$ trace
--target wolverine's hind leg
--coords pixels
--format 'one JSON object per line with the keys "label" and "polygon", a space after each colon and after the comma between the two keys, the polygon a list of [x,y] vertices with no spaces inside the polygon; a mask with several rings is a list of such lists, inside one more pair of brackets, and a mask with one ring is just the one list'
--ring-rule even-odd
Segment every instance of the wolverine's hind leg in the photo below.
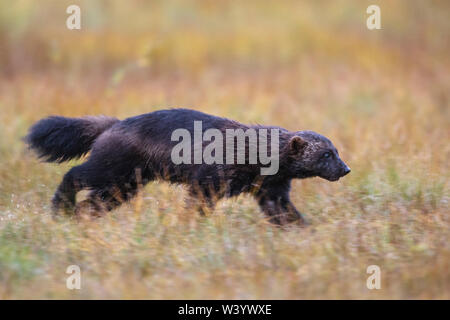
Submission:
{"label": "wolverine's hind leg", "polygon": [[77,204],[75,210],[76,216],[80,218],[85,216],[92,217],[101,217],[106,213],[118,207],[122,204],[132,199],[138,192],[140,185],[132,181],[124,184],[112,184],[109,186],[96,190],[92,190],[87,199]]}
{"label": "wolverine's hind leg", "polygon": [[71,168],[66,174],[56,191],[53,197],[52,202],[52,212],[54,216],[61,210],[63,210],[68,213],[73,210],[75,205],[77,192],[82,190],[85,185],[86,185],[86,181],[84,172],[85,164]]}
{"label": "wolverine's hind leg", "polygon": [[75,213],[79,213],[88,207],[91,215],[100,215],[104,212],[110,211],[127,201],[137,194],[139,187],[144,185],[149,181],[154,179],[154,175],[151,170],[147,168],[146,161],[139,149],[121,135],[115,135],[111,133],[103,138],[101,136],[95,143],[87,162],[77,167],[72,168],[66,175],[63,180],[55,195],[53,203],[55,208],[58,209],[63,205],[71,208],[75,205],[75,196],[77,192],[83,189],[89,189],[91,192],[87,200],[81,202],[75,209]]}

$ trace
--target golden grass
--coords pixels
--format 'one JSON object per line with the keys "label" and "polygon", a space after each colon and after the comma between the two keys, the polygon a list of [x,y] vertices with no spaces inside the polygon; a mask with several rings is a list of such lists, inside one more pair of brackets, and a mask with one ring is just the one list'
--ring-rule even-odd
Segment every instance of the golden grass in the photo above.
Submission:
{"label": "golden grass", "polygon": [[[434,1],[431,6],[420,1],[380,1],[383,31],[368,31],[365,26],[365,9],[370,2],[247,1],[243,2],[192,1],[118,2],[82,1],[82,31],[69,31],[65,27],[67,1],[0,3],[0,38],[3,47],[0,60],[0,299],[35,298],[275,299],[450,298],[449,142],[450,137],[449,88],[448,2]],[[33,122],[50,114],[69,116],[105,114],[121,118],[173,106],[189,107],[245,122],[281,125],[292,130],[310,129],[332,138],[344,159],[352,168],[352,173],[337,183],[316,179],[294,182],[292,200],[312,224],[306,229],[279,230],[267,224],[252,199],[245,197],[221,202],[213,215],[204,218],[183,209],[183,188],[154,183],[145,188],[139,198],[95,222],[51,221],[48,201],[65,171],[75,163],[58,165],[40,163],[25,148],[20,139]],[[82,290],[67,290],[65,269],[75,263],[82,269]],[[366,289],[366,267],[372,264],[381,266],[382,290]]]}

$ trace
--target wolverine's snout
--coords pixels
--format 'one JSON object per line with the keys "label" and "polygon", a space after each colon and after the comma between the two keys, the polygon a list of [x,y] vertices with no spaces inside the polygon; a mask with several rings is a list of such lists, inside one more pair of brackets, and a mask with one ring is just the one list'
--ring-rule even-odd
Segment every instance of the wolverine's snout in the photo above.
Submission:
{"label": "wolverine's snout", "polygon": [[341,176],[342,177],[350,173],[351,171],[350,166],[349,168],[346,164],[342,171]]}

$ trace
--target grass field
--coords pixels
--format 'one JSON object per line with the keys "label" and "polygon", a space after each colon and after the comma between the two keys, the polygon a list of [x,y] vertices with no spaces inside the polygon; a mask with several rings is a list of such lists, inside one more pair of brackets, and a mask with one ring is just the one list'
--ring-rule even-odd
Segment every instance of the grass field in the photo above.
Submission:
{"label": "grass field", "polygon": [[[65,8],[74,1],[30,1],[0,2],[0,299],[55,299],[132,298],[143,299],[400,299],[450,299],[450,167],[450,112],[449,108],[450,78],[450,7],[447,1],[237,1],[81,1],[82,30],[67,30]],[[155,182],[144,189],[137,199],[99,220],[78,222],[67,219],[56,222],[51,219],[48,202],[64,173],[77,162],[60,165],[40,163],[21,141],[31,123],[50,114],[72,116],[104,114],[122,118],[178,105],[250,123],[273,124],[292,130],[313,130],[330,137],[353,172],[335,184],[318,178],[294,182],[291,199],[312,225],[303,229],[280,230],[268,224],[251,198],[243,197],[221,202],[213,215],[204,218],[183,208],[184,188]],[[382,30],[366,29],[366,7],[374,2],[381,6]],[[66,289],[67,266],[81,266],[82,290]],[[381,270],[381,290],[367,290],[367,266],[378,265]]]}

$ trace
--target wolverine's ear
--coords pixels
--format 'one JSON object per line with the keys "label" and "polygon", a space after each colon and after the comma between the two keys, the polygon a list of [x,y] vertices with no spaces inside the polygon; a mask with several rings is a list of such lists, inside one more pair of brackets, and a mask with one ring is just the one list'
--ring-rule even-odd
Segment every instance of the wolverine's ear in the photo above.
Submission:
{"label": "wolverine's ear", "polygon": [[299,136],[295,136],[291,138],[289,142],[289,153],[292,154],[297,154],[301,152],[307,145],[309,143]]}

